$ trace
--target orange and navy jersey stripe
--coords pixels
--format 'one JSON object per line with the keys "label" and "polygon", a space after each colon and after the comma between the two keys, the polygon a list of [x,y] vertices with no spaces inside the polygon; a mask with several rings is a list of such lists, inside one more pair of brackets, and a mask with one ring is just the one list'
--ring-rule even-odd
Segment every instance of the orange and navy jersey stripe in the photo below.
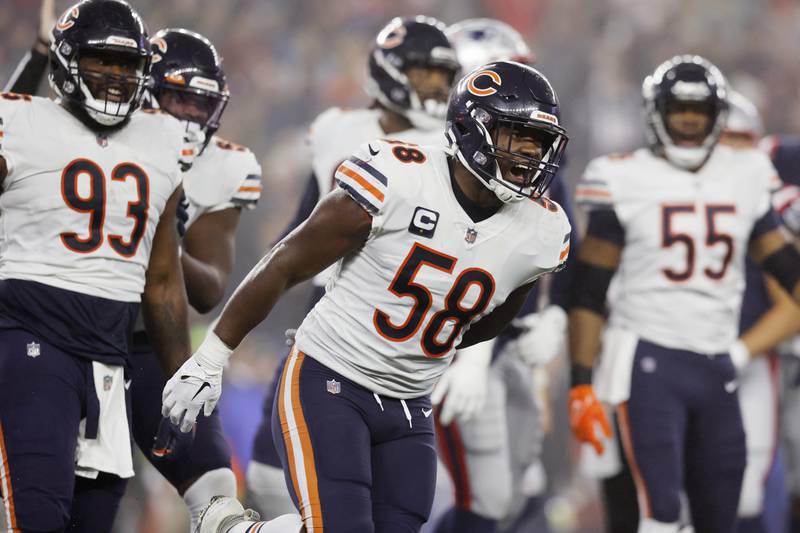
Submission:
{"label": "orange and navy jersey stripe", "polygon": [[232,198],[231,202],[238,206],[250,209],[254,208],[261,196],[262,190],[261,176],[257,174],[249,174],[237,189]]}
{"label": "orange and navy jersey stripe", "polygon": [[578,204],[594,206],[612,205],[612,195],[605,180],[593,179],[581,179],[576,186],[575,197]]}
{"label": "orange and navy jersey stripe", "polygon": [[388,182],[388,178],[372,165],[357,157],[353,156],[343,162],[337,169],[335,173],[335,178],[337,182],[348,194],[371,214],[379,213],[384,203]]}

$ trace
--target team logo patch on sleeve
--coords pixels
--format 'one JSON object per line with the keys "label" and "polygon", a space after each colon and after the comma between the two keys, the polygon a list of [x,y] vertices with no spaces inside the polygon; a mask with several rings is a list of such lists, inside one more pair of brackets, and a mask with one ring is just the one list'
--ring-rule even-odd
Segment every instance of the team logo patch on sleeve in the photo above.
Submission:
{"label": "team logo patch on sleeve", "polygon": [[413,234],[427,238],[431,238],[434,234],[439,215],[438,212],[418,206],[416,208],[408,229]]}

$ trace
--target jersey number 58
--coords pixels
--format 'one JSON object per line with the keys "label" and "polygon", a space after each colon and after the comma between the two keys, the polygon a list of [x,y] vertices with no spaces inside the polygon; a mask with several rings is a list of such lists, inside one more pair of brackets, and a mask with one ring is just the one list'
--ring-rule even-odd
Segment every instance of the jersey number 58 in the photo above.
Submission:
{"label": "jersey number 58", "polygon": [[[464,326],[470,323],[473,318],[483,312],[488,305],[495,289],[495,282],[490,273],[478,268],[470,268],[461,272],[454,282],[445,299],[445,305],[443,309],[433,314],[427,322],[420,341],[422,350],[426,356],[435,358],[443,356],[451,350],[454,343]],[[374,326],[383,337],[394,342],[402,342],[414,336],[425,321],[432,304],[432,296],[428,288],[414,281],[415,276],[424,265],[452,275],[457,259],[415,242],[389,287],[389,291],[400,297],[411,297],[414,301],[414,305],[405,321],[399,325],[393,324],[387,314],[379,309],[375,310],[373,317]],[[473,305],[464,307],[462,300],[472,285],[478,287],[479,293]],[[447,322],[453,322],[453,327],[448,336],[441,342],[438,338]]]}

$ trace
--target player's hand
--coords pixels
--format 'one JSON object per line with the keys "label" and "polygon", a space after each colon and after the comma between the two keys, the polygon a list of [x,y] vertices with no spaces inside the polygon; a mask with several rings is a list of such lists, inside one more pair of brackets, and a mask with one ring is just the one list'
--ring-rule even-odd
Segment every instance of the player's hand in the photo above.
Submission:
{"label": "player's hand", "polygon": [[204,147],[206,139],[204,131],[190,122],[184,134],[182,152],[179,160],[182,172],[186,172],[191,168],[195,160],[200,154]]}
{"label": "player's hand", "polygon": [[434,389],[431,399],[433,405],[442,405],[439,420],[443,425],[449,425],[455,418],[462,422],[470,419],[482,408],[485,402],[487,390],[489,366],[491,359],[492,342],[484,342],[459,351],[454,362],[447,368]]}
{"label": "player's hand", "polygon": [[567,315],[563,308],[556,305],[552,305],[537,313],[532,313],[511,322],[513,326],[522,329],[522,333],[514,340],[509,343],[508,350],[529,365],[543,365],[548,363],[564,352],[566,344]]}
{"label": "player's hand", "polygon": [[55,4],[55,0],[42,0],[40,8],[39,18],[38,41],[37,46],[40,45],[44,48],[44,53],[46,54],[50,44],[51,38],[51,33],[56,22]]}
{"label": "player's hand", "polygon": [[191,447],[194,440],[195,432],[194,428],[188,433],[181,432],[179,427],[171,422],[170,418],[162,418],[159,424],[150,452],[151,457],[155,460],[162,461],[169,461],[177,458]]}
{"label": "player's hand", "polygon": [[167,417],[185,433],[193,428],[200,410],[203,409],[205,415],[210,416],[221,394],[221,387],[222,371],[213,374],[196,362],[195,356],[191,356],[179,369],[166,384],[162,396],[162,416]]}
{"label": "player's hand", "polygon": [[591,384],[575,385],[570,391],[569,400],[570,423],[573,434],[580,442],[589,443],[594,447],[598,455],[602,453],[604,448],[601,437],[597,435],[595,426],[599,424],[599,429],[606,438],[611,438],[611,428],[603,407],[596,397]]}
{"label": "player's hand", "polygon": [[749,362],[751,360],[751,356],[750,352],[746,346],[741,340],[737,340],[729,349],[729,355],[732,363],[737,372],[741,371]]}
{"label": "player's hand", "polygon": [[213,331],[209,331],[204,341],[197,350],[178,370],[166,384],[162,396],[162,416],[167,417],[185,433],[190,431],[194,425],[201,408],[206,416],[210,416],[220,397],[223,369],[233,351]]}
{"label": "player's hand", "polygon": [[780,214],[784,226],[792,232],[795,237],[800,236],[800,187],[793,185],[785,185],[773,195],[773,200],[776,211]]}

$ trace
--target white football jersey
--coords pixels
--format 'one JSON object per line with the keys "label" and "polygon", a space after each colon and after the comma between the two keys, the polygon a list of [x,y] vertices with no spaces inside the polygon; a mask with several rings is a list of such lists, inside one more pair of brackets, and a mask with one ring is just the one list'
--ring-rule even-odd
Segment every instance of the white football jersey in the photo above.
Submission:
{"label": "white football jersey", "polygon": [[300,326],[296,336],[298,348],[349,379],[375,392],[398,398],[412,398],[428,394],[451,360],[464,332],[476,321],[504,302],[512,291],[563,265],[568,253],[570,225],[562,209],[548,200],[507,203],[491,218],[475,223],[466,214],[453,193],[446,150],[438,147],[416,147],[393,141],[370,141],[337,168],[336,182],[372,215],[372,230],[363,248],[340,261],[324,295]]}
{"label": "white football jersey", "polygon": [[214,136],[200,156],[196,158],[192,166],[183,176],[183,185],[189,205],[188,212],[187,228],[203,214],[222,210],[233,207],[251,209],[255,207],[261,195],[261,168],[253,153],[247,148]]}
{"label": "white football jersey", "polygon": [[[333,189],[335,171],[342,162],[353,154],[364,143],[374,139],[390,138],[421,145],[446,146],[447,141],[444,135],[444,122],[440,130],[431,131],[412,128],[404,131],[390,134],[384,133],[379,121],[382,113],[377,109],[344,109],[333,107],[320,114],[311,125],[308,140],[310,146],[312,161],[312,168],[317,181],[320,199]],[[324,286],[334,270],[329,268],[313,277],[313,283],[318,286]]]}
{"label": "white football jersey", "polygon": [[614,280],[615,289],[608,325],[630,331],[647,340],[663,346],[709,354],[725,353],[736,339],[743,291],[745,285],[744,268],[749,238],[755,222],[769,211],[771,191],[779,184],[776,172],[768,158],[758,150],[735,150],[719,144],[704,166],[694,173],[680,169],[645,148],[624,156],[604,156],[591,161],[575,192],[578,203],[591,209],[613,209],[626,233],[620,265]]}
{"label": "white football jersey", "polygon": [[0,198],[0,279],[28,280],[84,294],[125,302],[138,302],[143,291],[153,236],[166,203],[181,181],[179,159],[183,145],[183,128],[177,120],[164,113],[138,112],[132,115],[127,125],[106,135],[97,135],[60,105],[50,99],[7,94],[0,98],[0,153],[7,161],[8,171]]}

